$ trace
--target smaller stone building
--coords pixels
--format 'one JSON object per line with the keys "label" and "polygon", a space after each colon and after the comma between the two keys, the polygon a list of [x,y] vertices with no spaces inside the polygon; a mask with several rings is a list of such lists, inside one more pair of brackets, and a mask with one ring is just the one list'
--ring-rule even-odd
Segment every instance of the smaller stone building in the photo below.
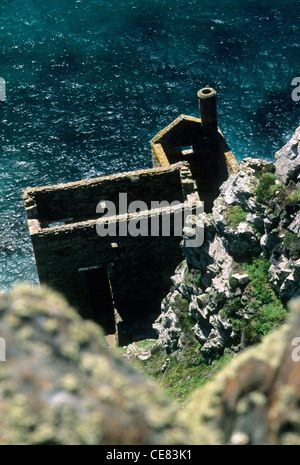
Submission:
{"label": "smaller stone building", "polygon": [[204,88],[197,92],[201,119],[191,116],[181,115],[156,135],[151,141],[151,147],[153,166],[165,166],[182,161],[186,161],[188,165],[196,184],[196,188],[201,200],[204,201],[205,212],[210,212],[214,201],[219,194],[219,186],[227,179],[229,174],[233,173],[238,169],[238,164],[218,126],[217,116],[216,93],[214,89],[210,88]]}

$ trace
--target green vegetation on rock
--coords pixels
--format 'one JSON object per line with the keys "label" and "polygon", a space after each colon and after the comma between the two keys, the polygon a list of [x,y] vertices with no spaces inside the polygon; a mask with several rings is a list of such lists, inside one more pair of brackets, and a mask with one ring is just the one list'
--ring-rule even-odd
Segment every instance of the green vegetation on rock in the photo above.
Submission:
{"label": "green vegetation on rock", "polygon": [[266,203],[269,200],[274,197],[276,192],[281,190],[285,187],[284,186],[280,184],[276,184],[276,178],[274,174],[269,172],[267,172],[262,174],[259,184],[256,190],[256,194],[258,202],[262,203]]}
{"label": "green vegetation on rock", "polygon": [[228,227],[231,228],[236,229],[237,227],[240,223],[245,221],[246,219],[247,214],[240,205],[236,205],[234,206],[230,206],[228,209],[227,215],[228,223]]}
{"label": "green vegetation on rock", "polygon": [[156,347],[152,350],[151,357],[139,363],[141,370],[161,385],[164,390],[170,398],[180,404],[184,404],[195,390],[210,380],[232,359],[233,353],[228,353],[216,360],[209,366],[199,352],[199,345],[194,337],[194,343],[191,342],[179,350],[168,355],[164,354]]}
{"label": "green vegetation on rock", "polygon": [[[252,344],[261,341],[262,337],[270,332],[284,323],[287,312],[281,301],[277,296],[269,281],[268,272],[270,265],[269,261],[264,258],[259,257],[254,257],[251,261],[242,263],[242,267],[249,277],[249,283],[246,288],[248,296],[248,300],[245,305],[240,299],[232,299],[228,301],[222,312],[225,317],[231,317],[233,326],[236,331],[241,331],[249,344]],[[245,308],[247,305],[248,318],[241,317]]]}
{"label": "green vegetation on rock", "polygon": [[295,189],[287,198],[288,205],[289,204],[299,201],[297,200],[300,200],[300,189]]}
{"label": "green vegetation on rock", "polygon": [[185,270],[184,275],[184,284],[195,286],[197,289],[200,285],[202,276],[200,271],[195,269],[189,269],[188,266]]}
{"label": "green vegetation on rock", "polygon": [[[210,365],[207,364],[200,352],[200,346],[194,335],[193,329],[195,322],[188,312],[189,302],[178,294],[172,306],[177,315],[178,326],[181,328],[181,348],[167,355],[159,346],[154,345],[151,350],[151,357],[144,360],[133,360],[134,366],[151,378],[160,384],[169,397],[181,405],[186,402],[192,392],[212,378],[232,357],[232,353],[227,354],[215,361]],[[153,339],[144,343],[145,345],[153,343]]]}
{"label": "green vegetation on rock", "polygon": [[230,287],[234,289],[235,288],[238,286],[238,280],[235,278],[233,276],[234,273],[231,273],[229,277],[229,280],[228,280]]}

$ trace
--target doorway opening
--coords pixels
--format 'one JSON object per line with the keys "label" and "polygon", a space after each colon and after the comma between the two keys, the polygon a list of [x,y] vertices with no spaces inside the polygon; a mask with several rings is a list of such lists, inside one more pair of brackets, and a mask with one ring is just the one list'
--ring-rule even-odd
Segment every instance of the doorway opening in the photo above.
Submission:
{"label": "doorway opening", "polygon": [[91,307],[91,318],[103,328],[105,336],[114,335],[116,332],[114,305],[111,287],[108,270],[105,266],[102,268],[95,268],[86,270],[87,281]]}

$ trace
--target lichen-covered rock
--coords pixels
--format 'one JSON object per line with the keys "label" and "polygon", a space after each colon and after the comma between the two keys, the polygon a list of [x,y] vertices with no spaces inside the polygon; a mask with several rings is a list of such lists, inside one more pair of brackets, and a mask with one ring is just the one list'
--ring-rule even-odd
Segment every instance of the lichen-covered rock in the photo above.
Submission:
{"label": "lichen-covered rock", "polygon": [[198,444],[221,445],[225,444],[274,445],[300,445],[300,297],[290,302],[290,313],[289,324],[285,325],[279,330],[265,337],[261,344],[247,349],[236,357],[215,379],[196,391],[192,396],[185,410],[181,413],[181,417],[190,424],[193,433],[192,444]]}
{"label": "lichen-covered rock", "polygon": [[133,444],[159,444],[162,439],[172,444],[183,443],[185,434],[175,423],[176,412],[169,404],[167,399],[158,387],[145,378],[119,357],[107,345],[100,328],[92,322],[84,320],[72,309],[68,305],[62,297],[45,288],[32,288],[27,285],[20,285],[8,293],[0,296],[0,336],[6,341],[6,361],[0,362],[0,445],[47,444],[79,445],[94,444],[128,445]]}

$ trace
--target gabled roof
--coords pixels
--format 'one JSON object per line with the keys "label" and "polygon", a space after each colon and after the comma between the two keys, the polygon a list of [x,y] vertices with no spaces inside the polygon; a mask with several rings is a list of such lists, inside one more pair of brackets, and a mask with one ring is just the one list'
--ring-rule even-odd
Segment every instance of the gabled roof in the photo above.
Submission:
{"label": "gabled roof", "polygon": [[167,126],[155,135],[150,142],[151,146],[155,144],[162,144],[181,145],[190,144],[192,139],[196,137],[201,137],[201,119],[191,116],[184,115],[182,114]]}

